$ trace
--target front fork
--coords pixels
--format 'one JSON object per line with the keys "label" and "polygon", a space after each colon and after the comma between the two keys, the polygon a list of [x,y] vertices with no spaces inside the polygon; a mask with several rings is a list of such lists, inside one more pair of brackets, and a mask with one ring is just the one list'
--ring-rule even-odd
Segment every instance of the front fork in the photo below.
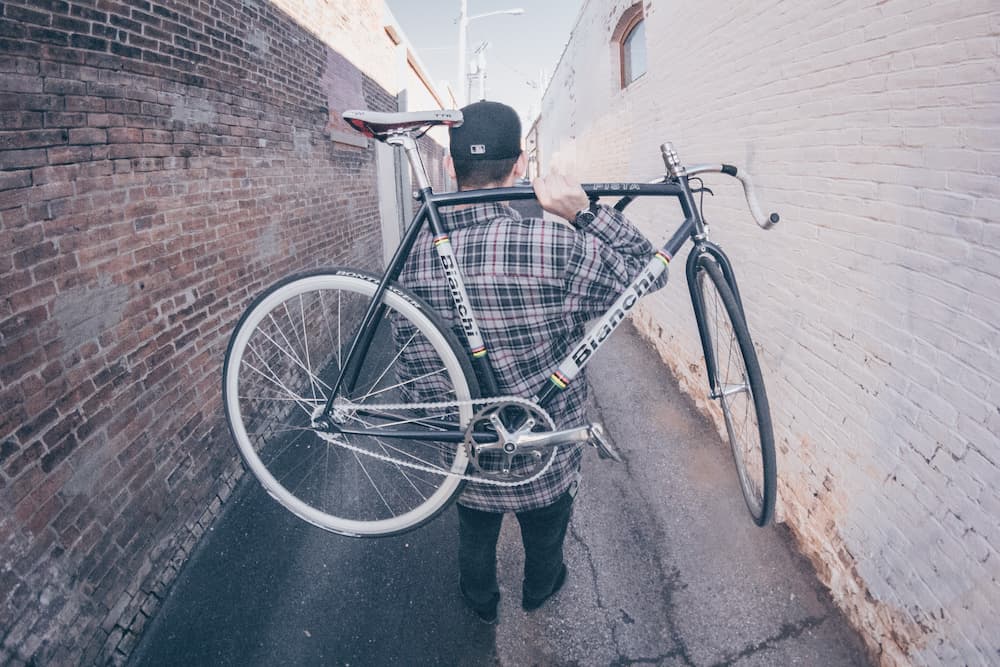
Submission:
{"label": "front fork", "polygon": [[712,346],[711,334],[708,329],[708,320],[702,292],[699,288],[697,276],[699,261],[703,256],[709,256],[717,263],[727,284],[732,291],[741,310],[742,304],[731,262],[719,246],[707,240],[703,239],[698,241],[688,256],[685,269],[690,295],[704,355],[711,394],[711,398],[715,399],[720,397],[717,379],[717,366]]}

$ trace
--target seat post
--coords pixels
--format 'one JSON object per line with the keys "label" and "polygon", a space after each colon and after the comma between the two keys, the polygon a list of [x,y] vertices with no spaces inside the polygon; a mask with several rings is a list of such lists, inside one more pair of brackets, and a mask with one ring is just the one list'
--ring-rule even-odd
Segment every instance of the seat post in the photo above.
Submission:
{"label": "seat post", "polygon": [[417,142],[411,134],[403,132],[397,134],[393,134],[386,139],[386,143],[395,146],[401,146],[405,152],[417,182],[418,189],[422,192],[430,188],[429,180],[425,171],[417,146]]}

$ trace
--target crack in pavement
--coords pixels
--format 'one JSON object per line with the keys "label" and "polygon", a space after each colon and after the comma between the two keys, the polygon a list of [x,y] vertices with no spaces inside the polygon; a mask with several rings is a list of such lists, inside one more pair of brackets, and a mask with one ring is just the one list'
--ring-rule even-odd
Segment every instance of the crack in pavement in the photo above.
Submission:
{"label": "crack in pavement", "polygon": [[[689,667],[695,667],[676,619],[676,612],[673,593],[682,586],[680,570],[672,566],[669,576],[661,553],[654,549],[649,556],[659,577],[664,586],[662,601],[665,617],[667,634],[675,649],[655,659],[637,658],[633,659],[622,655],[615,629],[618,625],[611,621],[612,635],[618,657],[615,665],[640,664],[633,661],[662,660],[669,658],[678,658]],[[627,506],[637,504],[644,508],[642,515],[647,516],[653,514],[651,501],[645,495],[641,486],[616,480],[612,484]],[[610,430],[605,431],[622,457],[621,464],[626,471],[625,480],[633,480],[631,461],[626,452],[618,447]],[[591,384],[589,395],[590,410],[594,412],[602,424],[606,423],[603,409]],[[642,543],[642,535],[634,535],[634,543]],[[594,575],[595,589],[597,585],[596,571],[591,560],[591,565]],[[662,543],[666,541],[656,536],[656,542]],[[610,620],[608,609],[601,608]],[[659,533],[659,526],[654,524],[653,529]],[[582,542],[578,535],[573,536]],[[598,599],[600,602],[600,594],[598,589]]]}
{"label": "crack in pavement", "polygon": [[728,656],[721,661],[713,664],[712,667],[729,667],[739,660],[774,646],[785,640],[799,637],[804,632],[822,624],[828,617],[808,617],[797,623],[786,623],[782,625],[778,634],[746,647],[738,653],[732,656]]}
{"label": "crack in pavement", "polygon": [[606,608],[602,597],[598,580],[598,573],[590,547],[578,533],[574,524],[571,522],[569,529],[570,535],[580,546],[584,552],[590,572],[597,604],[597,608],[601,611],[605,618],[606,623],[609,628],[615,652],[620,654],[621,650],[618,637],[616,631],[616,625],[610,615],[610,610]]}
{"label": "crack in pavement", "polygon": [[621,656],[616,660],[609,664],[609,667],[624,667],[628,665],[647,664],[661,664],[663,661],[679,657],[683,658],[682,653],[678,650],[667,653],[661,654],[657,656],[648,657],[630,658]]}

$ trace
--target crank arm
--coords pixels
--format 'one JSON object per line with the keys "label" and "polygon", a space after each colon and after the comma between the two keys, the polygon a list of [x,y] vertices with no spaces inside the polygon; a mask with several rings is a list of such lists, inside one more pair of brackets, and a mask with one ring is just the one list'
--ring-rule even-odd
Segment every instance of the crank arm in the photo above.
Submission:
{"label": "crank arm", "polygon": [[589,441],[591,436],[589,426],[582,426],[564,430],[547,432],[518,434],[517,445],[518,450],[525,449],[546,449],[557,446],[583,443]]}
{"label": "crank arm", "polygon": [[544,449],[555,446],[588,443],[592,444],[598,451],[599,458],[620,462],[623,458],[606,435],[602,425],[598,422],[587,425],[559,431],[538,433],[529,433],[519,436],[517,444],[519,449]]}

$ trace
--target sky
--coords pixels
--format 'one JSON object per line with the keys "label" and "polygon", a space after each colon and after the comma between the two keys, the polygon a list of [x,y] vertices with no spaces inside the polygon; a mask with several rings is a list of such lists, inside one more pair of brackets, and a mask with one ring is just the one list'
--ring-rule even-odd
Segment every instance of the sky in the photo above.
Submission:
{"label": "sky", "polygon": [[[473,62],[475,49],[484,42],[490,42],[486,52],[486,98],[506,103],[517,109],[526,128],[538,113],[540,94],[538,83],[541,78],[550,78],[577,19],[583,0],[467,0],[469,16],[517,8],[525,9],[522,15],[494,15],[470,21],[467,41],[468,51],[467,62]],[[433,81],[453,83],[457,76],[459,0],[385,0],[387,4]],[[469,100],[478,99],[478,83],[474,82]]]}

